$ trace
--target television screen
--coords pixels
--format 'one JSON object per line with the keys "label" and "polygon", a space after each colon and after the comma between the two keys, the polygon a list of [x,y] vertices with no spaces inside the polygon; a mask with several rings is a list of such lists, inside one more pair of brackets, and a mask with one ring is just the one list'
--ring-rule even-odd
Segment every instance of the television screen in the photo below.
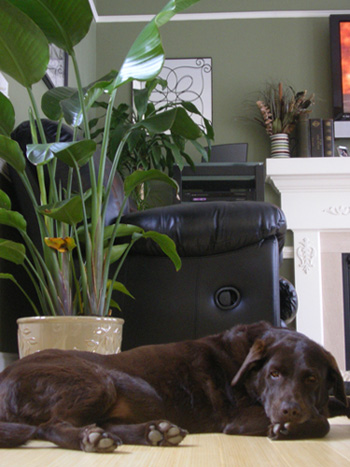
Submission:
{"label": "television screen", "polygon": [[330,37],[332,82],[333,98],[333,117],[337,120],[350,120],[350,15],[330,15]]}
{"label": "television screen", "polygon": [[341,73],[342,88],[343,110],[344,113],[350,113],[350,22],[340,21],[339,25],[340,41],[340,51]]}

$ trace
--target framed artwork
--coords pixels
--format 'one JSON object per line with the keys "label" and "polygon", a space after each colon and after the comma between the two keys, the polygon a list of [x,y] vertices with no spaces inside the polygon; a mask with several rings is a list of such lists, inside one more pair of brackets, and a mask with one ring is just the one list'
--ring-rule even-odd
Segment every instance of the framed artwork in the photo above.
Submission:
{"label": "framed artwork", "polygon": [[48,66],[47,71],[43,79],[44,82],[49,89],[54,88],[52,87],[67,86],[68,84],[68,54],[63,50],[52,44],[50,44],[50,60]]}
{"label": "framed artwork", "polygon": [[349,157],[349,152],[347,147],[345,146],[338,146],[337,149],[339,157]]}
{"label": "framed artwork", "polygon": [[[212,122],[212,58],[185,58],[183,59],[166,59],[162,70],[159,77],[167,81],[167,87],[163,90],[161,86],[157,86],[150,96],[150,101],[158,108],[170,103],[185,101],[193,103],[206,119]],[[133,81],[133,89],[141,89],[145,86],[144,82]],[[201,117],[197,115],[192,115],[193,120],[199,125],[203,124]]]}

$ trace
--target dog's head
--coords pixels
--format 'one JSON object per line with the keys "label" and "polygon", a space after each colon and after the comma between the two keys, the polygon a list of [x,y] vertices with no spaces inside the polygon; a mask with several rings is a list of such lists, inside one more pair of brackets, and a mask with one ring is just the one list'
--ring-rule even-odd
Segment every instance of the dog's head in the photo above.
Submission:
{"label": "dog's head", "polygon": [[289,422],[302,423],[314,416],[325,413],[329,397],[329,392],[332,388],[335,397],[347,406],[347,400],[343,380],[334,357],[319,345],[299,333],[283,330],[273,329],[260,339],[256,339],[239,370],[233,379],[232,386],[244,384],[248,392],[252,397],[261,402],[269,419],[274,423],[284,423]]}

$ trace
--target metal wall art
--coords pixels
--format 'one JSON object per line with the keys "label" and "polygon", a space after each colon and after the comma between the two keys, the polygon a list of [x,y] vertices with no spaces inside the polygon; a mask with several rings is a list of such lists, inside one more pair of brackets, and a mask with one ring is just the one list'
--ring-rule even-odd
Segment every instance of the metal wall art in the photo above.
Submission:
{"label": "metal wall art", "polygon": [[[212,58],[187,58],[185,59],[166,59],[162,71],[158,76],[167,81],[167,86],[164,90],[159,84],[151,94],[150,100],[158,108],[170,103],[185,101],[191,102],[195,105],[205,118],[212,122]],[[133,89],[140,89],[144,87],[146,83],[133,81]],[[199,125],[203,124],[201,117],[197,115],[192,115],[193,120]]]}
{"label": "metal wall art", "polygon": [[50,89],[54,87],[64,86],[68,86],[68,55],[63,50],[52,44],[50,44],[50,59],[46,74],[43,79],[47,87]]}

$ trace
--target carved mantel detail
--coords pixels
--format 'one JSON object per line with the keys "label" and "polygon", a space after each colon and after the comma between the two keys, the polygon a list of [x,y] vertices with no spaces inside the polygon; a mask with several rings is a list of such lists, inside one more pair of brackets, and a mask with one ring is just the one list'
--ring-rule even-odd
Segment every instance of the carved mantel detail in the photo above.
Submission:
{"label": "carved mantel detail", "polygon": [[338,216],[345,216],[350,215],[350,206],[342,205],[338,205],[340,206],[331,206],[326,209],[325,209],[322,211],[331,215]]}
{"label": "carved mantel detail", "polygon": [[299,261],[299,266],[305,274],[308,274],[309,270],[313,267],[313,263],[316,255],[316,250],[309,239],[305,237],[302,241],[299,242],[299,245],[296,250],[296,254]]}

